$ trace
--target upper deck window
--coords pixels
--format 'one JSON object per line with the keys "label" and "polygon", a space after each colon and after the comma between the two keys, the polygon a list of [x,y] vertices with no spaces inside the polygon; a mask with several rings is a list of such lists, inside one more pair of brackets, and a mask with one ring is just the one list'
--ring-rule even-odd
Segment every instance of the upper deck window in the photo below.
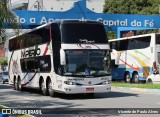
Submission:
{"label": "upper deck window", "polygon": [[105,30],[103,24],[95,22],[64,22],[61,24],[62,38],[62,42],[65,43],[108,43],[108,42]]}

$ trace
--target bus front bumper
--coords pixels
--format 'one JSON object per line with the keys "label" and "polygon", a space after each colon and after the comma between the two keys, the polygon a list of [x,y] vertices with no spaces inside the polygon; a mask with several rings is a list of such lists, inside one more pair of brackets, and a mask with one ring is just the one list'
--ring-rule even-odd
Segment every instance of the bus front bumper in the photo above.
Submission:
{"label": "bus front bumper", "polygon": [[95,86],[97,85],[89,86],[81,86],[67,85],[64,87],[63,86],[64,90],[64,93],[67,94],[72,94],[87,93],[101,93],[110,92],[111,90],[111,84],[106,84],[108,85]]}

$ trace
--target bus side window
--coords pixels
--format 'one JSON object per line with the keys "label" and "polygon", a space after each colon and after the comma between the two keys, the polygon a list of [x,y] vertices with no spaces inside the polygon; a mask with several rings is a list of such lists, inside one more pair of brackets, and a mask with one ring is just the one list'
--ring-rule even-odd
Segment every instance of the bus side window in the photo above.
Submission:
{"label": "bus side window", "polygon": [[132,39],[128,40],[129,42],[128,46],[128,50],[131,50],[135,48],[136,44],[136,40]]}
{"label": "bus side window", "polygon": [[118,42],[119,44],[119,48],[120,52],[122,50],[127,50],[128,46],[128,39],[126,40],[122,40]]}
{"label": "bus side window", "polygon": [[39,60],[38,64],[39,62],[39,67],[40,71],[45,72],[50,72],[51,68],[51,60],[49,55],[45,56],[42,56],[38,57],[38,62]]}
{"label": "bus side window", "polygon": [[36,58],[30,58],[32,59],[28,58],[30,59],[22,59],[20,60],[21,64],[21,68],[23,72],[34,72],[39,68],[39,64]]}

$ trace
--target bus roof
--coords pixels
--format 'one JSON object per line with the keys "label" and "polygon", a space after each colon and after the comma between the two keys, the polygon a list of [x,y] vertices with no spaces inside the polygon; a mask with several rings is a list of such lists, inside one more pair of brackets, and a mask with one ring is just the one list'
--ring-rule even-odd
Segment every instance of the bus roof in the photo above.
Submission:
{"label": "bus roof", "polygon": [[[20,36],[27,33],[31,32],[35,30],[40,29],[53,23],[55,23],[59,24],[67,22],[68,23],[73,23],[80,22],[93,23],[99,23],[103,24],[103,23],[99,21],[90,20],[78,19],[80,20],[76,19],[66,19],[64,20],[55,20],[57,21],[47,23],[40,26],[38,26],[34,28],[23,32],[19,34],[18,36]],[[15,36],[10,37],[9,40],[14,38],[18,35],[14,35]]]}

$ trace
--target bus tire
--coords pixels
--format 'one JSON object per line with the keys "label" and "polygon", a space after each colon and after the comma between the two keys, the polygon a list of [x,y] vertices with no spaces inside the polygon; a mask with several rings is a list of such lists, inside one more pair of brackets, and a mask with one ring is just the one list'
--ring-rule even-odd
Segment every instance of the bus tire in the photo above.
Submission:
{"label": "bus tire", "polygon": [[18,85],[17,83],[18,87],[18,90],[21,91],[23,90],[21,83],[21,78],[18,78]]}
{"label": "bus tire", "polygon": [[131,80],[129,72],[126,72],[124,76],[124,79],[126,83],[131,83]]}
{"label": "bus tire", "polygon": [[45,87],[45,83],[43,77],[42,80],[40,82],[40,90],[42,94],[42,95],[47,96],[47,89]]}
{"label": "bus tire", "polygon": [[17,90],[18,90],[18,81],[16,77],[14,80],[14,89]]}
{"label": "bus tire", "polygon": [[134,73],[133,76],[133,83],[139,83],[139,78],[138,73]]}
{"label": "bus tire", "polygon": [[52,82],[50,79],[48,79],[47,84],[47,88],[48,92],[51,97],[55,97],[56,95],[56,94],[53,89]]}

